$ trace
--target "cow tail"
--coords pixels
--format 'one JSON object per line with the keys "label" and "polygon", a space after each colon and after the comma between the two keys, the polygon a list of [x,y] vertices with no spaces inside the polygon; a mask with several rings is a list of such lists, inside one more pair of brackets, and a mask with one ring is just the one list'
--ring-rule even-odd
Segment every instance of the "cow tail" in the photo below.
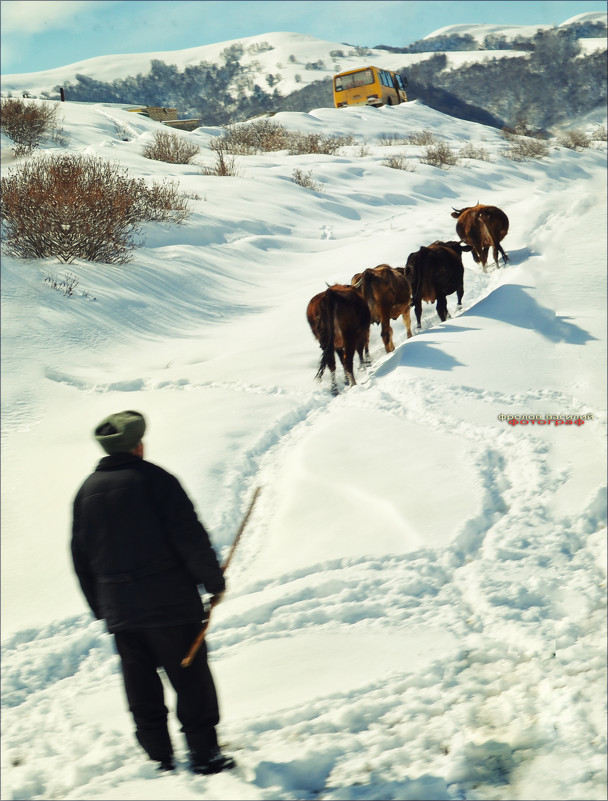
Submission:
{"label": "cow tail", "polygon": [[374,286],[374,282],[377,281],[377,277],[373,270],[367,269],[362,274],[361,279],[357,282],[358,286],[357,287],[365,300],[371,313],[375,313]]}
{"label": "cow tail", "polygon": [[334,329],[334,317],[335,295],[329,288],[325,293],[321,304],[319,326],[319,341],[322,352],[320,364],[315,378],[320,381],[326,368],[335,365],[334,356],[334,344],[335,340]]}
{"label": "cow tail", "polygon": [[412,296],[411,300],[410,307],[413,307],[420,299],[421,288],[422,282],[422,266],[419,264],[415,272],[415,285],[411,286],[412,292]]}
{"label": "cow tail", "polygon": [[481,241],[483,246],[483,241],[489,242],[491,247],[494,243],[494,240],[487,223],[487,219],[486,215],[483,211],[479,211],[478,218],[483,226],[483,235]]}
{"label": "cow tail", "polygon": [[[487,218],[483,212],[481,212],[480,216],[482,219],[490,242],[492,247],[501,254],[502,254],[505,266],[509,260],[507,255],[501,245],[499,237],[501,235],[499,233],[496,239],[490,233],[487,223]],[[500,221],[505,229],[504,236],[508,231],[508,218],[506,222]]]}

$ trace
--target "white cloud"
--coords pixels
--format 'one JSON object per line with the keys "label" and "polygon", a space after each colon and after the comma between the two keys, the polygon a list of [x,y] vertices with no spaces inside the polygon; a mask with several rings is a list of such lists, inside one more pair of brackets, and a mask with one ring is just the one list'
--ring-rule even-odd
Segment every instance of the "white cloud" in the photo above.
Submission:
{"label": "white cloud", "polygon": [[71,0],[67,2],[60,0],[5,0],[1,3],[2,23],[3,33],[35,33],[47,28],[68,28],[76,13],[96,10],[98,6],[109,4],[105,3],[87,0]]}

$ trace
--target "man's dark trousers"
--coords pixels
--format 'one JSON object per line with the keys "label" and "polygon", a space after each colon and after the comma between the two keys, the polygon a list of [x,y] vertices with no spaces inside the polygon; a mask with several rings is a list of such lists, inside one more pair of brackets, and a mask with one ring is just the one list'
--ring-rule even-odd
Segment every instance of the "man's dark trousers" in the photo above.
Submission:
{"label": "man's dark trousers", "polygon": [[217,745],[216,727],[219,721],[218,701],[215,686],[207,661],[207,649],[204,641],[192,664],[184,669],[181,662],[201,629],[202,623],[198,622],[168,627],[153,627],[115,632],[115,642],[121,661],[127,700],[136,725],[136,737],[152,760],[165,761],[174,753],[167,725],[168,710],[164,702],[163,684],[157,669],[163,667],[178,697],[176,713],[187,741],[191,754],[204,760]]}

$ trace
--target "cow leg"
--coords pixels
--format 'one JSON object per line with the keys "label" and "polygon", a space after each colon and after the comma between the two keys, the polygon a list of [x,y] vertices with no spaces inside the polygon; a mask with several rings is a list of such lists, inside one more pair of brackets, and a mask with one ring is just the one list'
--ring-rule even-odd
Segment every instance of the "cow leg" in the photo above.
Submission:
{"label": "cow leg", "polygon": [[422,305],[421,300],[416,300],[413,305],[414,305],[417,322],[417,330],[421,330],[421,313]]}
{"label": "cow leg", "polygon": [[395,350],[392,337],[392,328],[390,324],[390,321],[385,318],[383,318],[381,326],[381,337],[383,341],[385,348],[386,352],[391,352]]}
{"label": "cow leg", "polygon": [[335,353],[333,347],[330,351],[329,348],[326,353],[324,353],[321,363],[321,367],[318,373],[322,374],[323,369],[328,368],[332,374],[335,372],[336,368]]}
{"label": "cow leg", "polygon": [[365,369],[370,365],[371,361],[369,355],[369,351],[367,343],[361,342],[357,347],[357,352],[359,359],[359,364],[360,368]]}
{"label": "cow leg", "polygon": [[487,262],[489,250],[489,246],[484,246],[481,251],[480,258],[481,263],[484,272],[487,272]]}
{"label": "cow leg", "polygon": [[338,386],[336,378],[336,363],[335,356],[336,352],[341,363],[343,359],[343,348],[335,348],[335,350],[332,349],[331,355],[331,359],[328,360],[329,362],[328,366],[330,370],[331,380],[331,391],[333,395],[339,394]]}
{"label": "cow leg", "polygon": [[[336,352],[338,356],[339,360],[342,365],[344,365],[345,356],[345,352],[344,348],[336,348]],[[335,365],[334,368],[335,370]]]}
{"label": "cow leg", "polygon": [[347,381],[350,386],[356,385],[356,381],[354,375],[353,367],[354,353],[354,348],[349,348],[343,351],[343,365]]}
{"label": "cow leg", "polygon": [[371,365],[371,359],[369,353],[369,334],[370,330],[368,326],[360,335],[360,339],[357,346],[357,352],[359,356],[360,366],[362,368],[366,368]]}
{"label": "cow leg", "polygon": [[367,340],[364,347],[364,364],[366,367],[371,365],[371,359],[369,351],[369,339],[367,339]]}
{"label": "cow leg", "polygon": [[331,379],[331,391],[332,395],[337,396],[339,393],[339,391],[337,383],[335,374],[335,370],[330,371]]}
{"label": "cow leg", "polygon": [[[505,267],[509,259],[499,242],[496,246],[496,247],[500,253],[501,255],[502,253],[503,260]],[[495,259],[497,267],[499,266],[498,261],[498,253],[495,252]]]}
{"label": "cow leg", "polygon": [[368,368],[371,364],[371,360],[369,352],[369,329],[367,336],[365,340],[359,343],[357,347],[357,351],[361,368]]}
{"label": "cow leg", "polygon": [[412,337],[411,324],[411,317],[410,308],[409,305],[402,315],[403,321],[406,328],[407,334],[408,339]]}
{"label": "cow leg", "polygon": [[447,309],[447,301],[445,296],[439,295],[437,299],[436,309],[441,321],[445,321],[449,315]]}

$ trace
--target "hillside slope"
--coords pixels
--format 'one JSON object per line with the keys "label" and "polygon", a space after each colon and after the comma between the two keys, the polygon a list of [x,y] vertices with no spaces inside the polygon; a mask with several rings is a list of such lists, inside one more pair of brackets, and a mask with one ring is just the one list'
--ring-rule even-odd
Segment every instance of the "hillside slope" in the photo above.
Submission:
{"label": "hillside slope", "polygon": [[[334,156],[269,153],[238,158],[238,177],[203,175],[199,166],[151,162],[140,151],[161,125],[106,104],[64,104],[67,150],[115,160],[137,178],[177,180],[192,202],[192,217],[181,226],[149,225],[130,265],[2,260],[2,798],[129,799],[461,799],[604,799],[606,790],[606,329],[606,142],[578,152],[555,146],[541,160],[512,162],[498,130],[445,116],[415,101],[407,106],[283,113],[274,118],[293,131],[354,137]],[[69,562],[70,505],[76,489],[101,455],[90,431],[108,412],[137,408],[148,418],[147,456],[182,479],[221,553],[225,555],[256,485],[263,490],[228,576],[228,593],[215,614],[208,640],[222,708],[221,741],[239,763],[237,772],[205,778],[190,776],[178,722],[170,717],[180,771],[160,778],[134,741],[111,639],[86,609]],[[393,322],[396,351],[385,354],[376,325],[371,330],[372,369],[356,371],[358,385],[333,398],[327,381],[313,382],[321,352],[306,323],[305,304],[328,283],[349,281],[354,273],[384,261],[398,267],[423,244],[455,236],[450,210],[479,200],[509,213],[508,266],[482,273],[466,253],[463,309],[448,299],[451,318],[440,324],[433,306],[425,305],[422,330],[407,341],[401,319]],[[423,164],[424,147],[403,143],[410,132],[431,130],[451,147],[484,148],[490,160],[467,158],[448,170]],[[201,146],[200,163],[211,164],[217,127],[180,135]],[[67,298],[44,283],[49,275],[75,275],[79,291]],[[294,169],[315,179],[314,191],[293,181]],[[405,157],[408,170],[387,167],[388,155]],[[3,168],[17,167],[3,140]]]}

